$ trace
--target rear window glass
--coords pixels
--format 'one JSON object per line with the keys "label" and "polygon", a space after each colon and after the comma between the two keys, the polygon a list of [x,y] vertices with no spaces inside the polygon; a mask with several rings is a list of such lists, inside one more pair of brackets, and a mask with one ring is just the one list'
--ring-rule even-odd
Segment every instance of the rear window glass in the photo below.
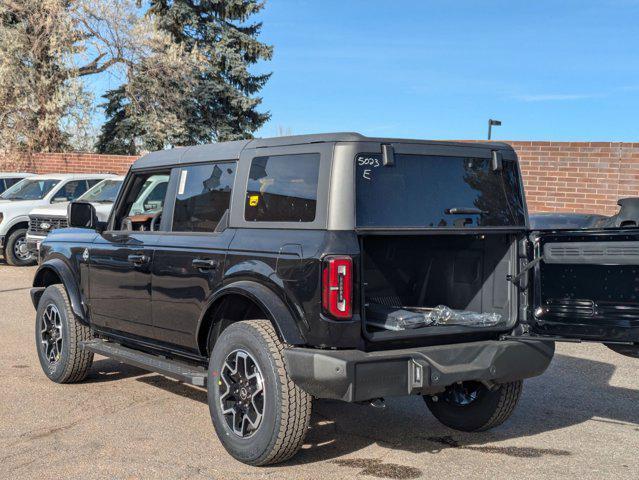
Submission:
{"label": "rear window glass", "polygon": [[525,226],[524,205],[516,162],[504,160],[502,170],[492,171],[490,159],[461,157],[395,154],[395,164],[391,166],[382,166],[381,155],[360,154],[356,157],[357,223],[358,227],[373,227],[456,228]]}
{"label": "rear window glass", "polygon": [[320,158],[320,154],[295,154],[288,155],[256,157],[252,161],[250,168],[245,206],[245,217],[246,221],[311,222],[315,219]]}

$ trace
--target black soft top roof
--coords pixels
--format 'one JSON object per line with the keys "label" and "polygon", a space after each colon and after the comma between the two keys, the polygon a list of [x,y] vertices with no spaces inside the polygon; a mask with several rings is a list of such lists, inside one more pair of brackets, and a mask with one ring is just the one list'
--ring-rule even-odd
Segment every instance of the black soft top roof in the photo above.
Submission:
{"label": "black soft top roof", "polygon": [[340,132],[332,133],[287,136],[225,142],[187,147],[178,147],[168,150],[164,150],[148,153],[133,163],[132,169],[136,170],[141,169],[211,161],[228,160],[238,159],[242,151],[246,148],[261,148],[318,143],[353,142],[398,143],[423,144],[427,145],[467,147],[495,150],[512,150],[509,144],[494,142],[473,142],[441,141],[368,137],[354,132]]}

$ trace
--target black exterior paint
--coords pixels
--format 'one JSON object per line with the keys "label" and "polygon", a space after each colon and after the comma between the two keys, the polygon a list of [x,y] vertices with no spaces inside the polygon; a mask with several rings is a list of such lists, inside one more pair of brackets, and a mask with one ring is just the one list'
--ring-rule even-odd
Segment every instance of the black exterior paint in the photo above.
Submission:
{"label": "black exterior paint", "polygon": [[[619,265],[605,259],[600,263],[550,263],[540,262],[534,269],[532,288],[532,318],[533,330],[538,334],[607,342],[639,342],[639,265]],[[639,229],[621,229],[620,230],[566,231],[542,234],[536,237],[537,257],[543,250],[545,245],[564,242],[576,242],[586,244],[612,245],[616,242],[634,242],[639,248]]]}
{"label": "black exterior paint", "polygon": [[[154,246],[159,236],[142,233],[132,232],[122,234],[105,233],[99,236],[89,248],[89,300],[91,323],[99,328],[106,328],[152,338],[154,333],[151,311],[151,269],[153,264]],[[136,256],[140,257],[139,264],[134,263]]]}
{"label": "black exterior paint", "polygon": [[[129,336],[131,341],[142,339],[157,346],[197,355],[202,354],[198,344],[199,329],[208,310],[220,294],[240,293],[261,303],[265,309],[278,313],[279,330],[286,343],[320,347],[363,348],[359,315],[348,321],[333,321],[321,315],[320,282],[321,259],[327,252],[352,255],[356,265],[358,260],[357,236],[352,232],[332,232],[317,230],[288,231],[284,237],[279,230],[228,229],[218,234],[191,234],[135,232],[120,236],[110,232],[91,235],[92,243],[73,245],[57,241],[53,233],[42,253],[47,257],[39,270],[33,285],[39,285],[45,270],[64,271],[63,282],[74,288],[83,281],[87,287],[69,295],[77,300],[74,304],[86,305],[88,311],[77,311],[90,320],[91,326],[107,335],[113,334]],[[215,267],[204,271],[193,265],[195,259],[214,260]],[[133,264],[130,257],[135,255],[148,257],[148,262],[138,265]],[[86,247],[89,251],[89,260],[85,263],[81,257]],[[293,238],[299,243],[284,243]],[[281,306],[289,315],[282,315]],[[77,231],[87,236],[88,231]]]}
{"label": "black exterior paint", "polygon": [[[254,226],[246,222],[214,233],[170,233],[171,210],[176,189],[176,168],[194,162],[240,160],[230,206],[244,204],[248,162],[252,157],[286,151],[285,140],[260,144],[237,142],[213,155],[208,153],[212,147],[197,147],[153,154],[136,163],[125,181],[120,198],[136,172],[147,172],[174,167],[159,232],[115,232],[113,215],[105,232],[75,229],[58,230],[48,236],[41,249],[42,262],[34,281],[34,288],[52,283],[49,272],[67,287],[76,314],[100,335],[143,350],[151,350],[204,362],[208,353],[200,340],[207,337],[207,316],[226,295],[240,295],[251,300],[271,319],[282,339],[289,345],[318,349],[385,350],[466,341],[498,341],[499,333],[486,333],[461,340],[453,335],[436,341],[425,336],[417,338],[409,332],[381,341],[373,341],[365,335],[361,319],[360,230],[330,230],[319,225]],[[354,317],[348,321],[336,321],[325,317],[321,310],[321,263],[324,255],[351,255],[354,267]],[[637,326],[626,319],[594,334],[587,332],[594,318],[585,319],[579,324],[535,318],[530,307],[520,315],[520,321],[529,323],[537,334],[615,341],[637,341]],[[516,159],[510,147],[494,144],[481,146],[446,143],[413,142],[405,145],[395,143],[397,152],[433,148],[433,154],[442,155],[448,150],[468,151],[475,155],[488,155],[492,148],[504,149],[504,157]],[[331,168],[332,141],[356,142],[363,138],[346,133],[343,138],[297,138],[290,148],[296,152],[317,151],[322,153],[322,169]],[[545,266],[539,266],[531,275],[527,293],[533,303],[558,286],[543,280]],[[328,200],[329,172],[323,171],[317,198]],[[424,235],[446,233],[414,229],[406,233]],[[319,218],[325,221],[327,205],[317,205],[324,213]],[[372,139],[366,139],[365,151],[370,151]],[[582,239],[588,242],[589,234],[582,234]],[[523,237],[525,230],[523,226],[518,232]],[[553,241],[548,235],[542,241]],[[82,259],[88,249],[88,260]],[[115,208],[123,201],[118,198]]]}
{"label": "black exterior paint", "polygon": [[[205,309],[208,300],[222,285],[227,250],[235,232],[229,229],[217,234],[171,234],[161,235],[155,247],[152,278],[152,314],[154,325],[154,338],[159,341],[176,344],[189,349],[196,350],[198,344],[193,342],[197,337],[197,331],[201,314]],[[198,267],[198,261],[210,261],[209,266],[205,266],[207,262],[202,262]]]}

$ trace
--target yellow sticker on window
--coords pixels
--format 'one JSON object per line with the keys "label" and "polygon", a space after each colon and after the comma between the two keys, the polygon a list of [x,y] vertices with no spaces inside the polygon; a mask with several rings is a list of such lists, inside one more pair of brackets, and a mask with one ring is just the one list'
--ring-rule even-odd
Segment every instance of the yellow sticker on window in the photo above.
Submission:
{"label": "yellow sticker on window", "polygon": [[253,195],[249,196],[249,206],[254,207],[258,205],[259,200],[259,196],[257,195]]}

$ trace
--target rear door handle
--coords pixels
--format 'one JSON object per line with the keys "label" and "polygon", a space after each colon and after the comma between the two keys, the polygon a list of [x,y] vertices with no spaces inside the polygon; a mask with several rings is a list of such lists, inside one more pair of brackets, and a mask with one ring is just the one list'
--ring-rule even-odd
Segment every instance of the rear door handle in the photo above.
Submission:
{"label": "rear door handle", "polygon": [[146,255],[140,254],[132,254],[127,257],[129,262],[135,265],[143,265],[149,263],[150,259],[150,257]]}
{"label": "rear door handle", "polygon": [[192,265],[196,268],[200,270],[213,270],[217,269],[219,263],[215,260],[207,259],[195,259],[192,261]]}

